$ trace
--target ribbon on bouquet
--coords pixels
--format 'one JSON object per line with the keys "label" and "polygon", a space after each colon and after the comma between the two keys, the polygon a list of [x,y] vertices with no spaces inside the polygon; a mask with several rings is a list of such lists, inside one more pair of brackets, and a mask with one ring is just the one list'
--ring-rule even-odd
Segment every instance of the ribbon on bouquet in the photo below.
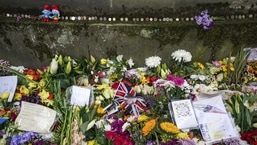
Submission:
{"label": "ribbon on bouquet", "polygon": [[[139,116],[140,113],[146,111],[147,109],[147,104],[145,100],[136,95],[136,92],[132,89],[132,85],[127,81],[126,80],[122,80],[112,85],[112,88],[116,90],[115,93],[114,99],[112,104],[110,105],[109,106],[116,106],[113,104],[119,104],[119,106],[120,108],[125,110],[130,113],[136,115],[134,116]],[[110,110],[109,108],[107,105],[106,111]]]}

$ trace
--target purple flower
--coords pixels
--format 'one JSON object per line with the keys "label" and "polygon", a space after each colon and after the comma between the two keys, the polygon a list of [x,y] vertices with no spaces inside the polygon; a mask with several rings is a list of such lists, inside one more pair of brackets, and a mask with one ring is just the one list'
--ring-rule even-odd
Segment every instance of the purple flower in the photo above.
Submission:
{"label": "purple flower", "polygon": [[156,145],[156,141],[152,140],[148,140],[146,144],[147,145]]}
{"label": "purple flower", "polygon": [[159,145],[180,145],[178,140],[176,139],[175,139],[165,142],[163,142]]}
{"label": "purple flower", "polygon": [[209,29],[211,28],[213,24],[213,20],[210,16],[209,14],[208,16],[208,10],[205,10],[201,12],[200,15],[201,16],[196,16],[194,17],[196,21],[196,22],[198,25],[202,25],[205,30]]}
{"label": "purple flower", "polygon": [[116,120],[110,124],[111,126],[112,131],[119,132],[117,133],[122,134],[125,135],[130,133],[126,131],[124,133],[122,130],[122,126],[124,125],[125,121],[118,119]]}
{"label": "purple flower", "polygon": [[41,100],[40,96],[36,95],[32,95],[30,96],[22,96],[21,101],[24,101],[37,104],[40,104]]}
{"label": "purple flower", "polygon": [[182,145],[195,145],[195,142],[192,140],[184,139],[186,140],[179,140],[178,142]]}
{"label": "purple flower", "polygon": [[21,21],[21,16],[17,16],[16,21],[19,22]]}
{"label": "purple flower", "polygon": [[39,134],[35,133],[30,131],[31,132],[25,132],[24,134],[15,136],[11,139],[11,141],[10,145],[20,145],[25,143],[31,140],[32,139],[38,138],[40,137]]}
{"label": "purple flower", "polygon": [[191,93],[188,95],[188,99],[191,99],[193,102],[196,98],[196,95]]}

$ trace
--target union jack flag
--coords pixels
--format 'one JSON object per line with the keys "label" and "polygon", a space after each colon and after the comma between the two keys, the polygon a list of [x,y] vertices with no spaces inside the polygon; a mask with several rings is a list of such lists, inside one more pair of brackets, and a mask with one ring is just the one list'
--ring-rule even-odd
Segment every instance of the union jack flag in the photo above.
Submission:
{"label": "union jack flag", "polygon": [[123,80],[119,82],[114,84],[112,87],[114,89],[116,89],[114,100],[118,102],[120,105],[120,107],[124,109],[130,113],[132,113],[136,116],[138,116],[140,112],[146,111],[147,109],[147,104],[144,99],[141,98],[137,96],[135,91],[132,89],[132,85],[127,81],[125,80]]}

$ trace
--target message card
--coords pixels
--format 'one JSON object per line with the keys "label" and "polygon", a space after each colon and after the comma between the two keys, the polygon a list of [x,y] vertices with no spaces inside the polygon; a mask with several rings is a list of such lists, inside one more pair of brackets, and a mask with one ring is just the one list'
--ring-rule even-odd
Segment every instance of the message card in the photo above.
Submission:
{"label": "message card", "polygon": [[238,134],[233,125],[230,119],[225,107],[222,99],[222,95],[217,95],[217,96],[193,102],[193,105],[199,125],[202,135],[206,143],[209,144],[216,142],[217,142],[231,138],[237,138]]}
{"label": "message card", "polygon": [[196,128],[198,125],[195,114],[193,109],[192,104],[190,99],[188,99],[184,100],[172,101],[172,107],[176,124],[179,129],[183,129]]}
{"label": "message card", "polygon": [[17,85],[18,80],[17,76],[3,76],[1,77],[0,78],[0,96],[3,93],[9,93],[8,102],[11,102],[13,98]]}
{"label": "message card", "polygon": [[22,101],[21,108],[21,110],[15,121],[16,124],[18,124],[18,128],[19,130],[30,131],[41,133],[48,133],[51,131],[51,127],[52,127],[55,121],[56,117],[56,111],[44,106],[32,103]]}
{"label": "message card", "polygon": [[70,104],[73,105],[81,106],[90,105],[91,101],[93,98],[93,92],[92,88],[88,88],[79,86],[72,86],[70,87],[66,90],[67,97],[68,96],[70,99]]}

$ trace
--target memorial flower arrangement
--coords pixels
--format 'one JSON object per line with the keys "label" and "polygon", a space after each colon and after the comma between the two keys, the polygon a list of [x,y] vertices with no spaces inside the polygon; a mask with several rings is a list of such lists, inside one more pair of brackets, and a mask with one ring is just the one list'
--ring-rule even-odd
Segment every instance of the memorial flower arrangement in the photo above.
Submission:
{"label": "memorial flower arrangement", "polygon": [[[18,81],[12,101],[7,101],[11,93],[3,91],[0,95],[0,104],[1,130],[0,139],[1,143],[14,145],[19,144],[52,145],[56,144],[65,145],[81,145],[86,143],[90,145],[122,145],[135,145],[139,144],[152,145],[163,145],[178,144],[185,145],[204,144],[204,140],[201,135],[200,131],[196,129],[183,130],[178,128],[171,116],[171,111],[168,105],[170,101],[188,99],[192,101],[197,100],[198,95],[202,92],[216,92],[220,90],[220,85],[225,82],[230,75],[229,72],[235,71],[235,58],[231,57],[220,60],[214,60],[210,63],[192,62],[192,56],[190,52],[180,49],[170,54],[176,64],[169,66],[158,56],[153,56],[145,58],[145,66],[136,68],[132,59],[125,59],[122,54],[112,58],[104,58],[97,60],[92,56],[88,58],[75,59],[68,56],[63,56],[59,54],[54,56],[48,66],[38,69],[32,69],[12,66],[8,61],[1,60],[0,67],[0,73],[2,77],[14,75],[18,77]],[[235,125],[241,135],[241,139],[226,141],[222,142],[228,144],[232,142],[236,144],[242,144],[243,140],[251,144],[255,144],[256,118],[256,96],[254,92],[242,90],[226,90],[228,98],[224,98],[227,107],[233,118]],[[22,110],[23,101],[39,105],[54,110],[56,113],[53,123],[50,129],[47,133],[43,133],[20,129],[15,121]],[[77,93],[70,90],[70,86],[78,86],[78,89],[87,89],[88,94],[81,98],[74,98],[79,100],[87,97],[88,101],[87,105],[75,105],[72,99],[72,93]]]}
{"label": "memorial flower arrangement", "polygon": [[200,14],[200,15],[194,17],[196,21],[196,22],[198,25],[202,25],[204,30],[206,30],[210,29],[213,25],[214,22],[212,17],[208,14],[208,10],[203,10]]}

